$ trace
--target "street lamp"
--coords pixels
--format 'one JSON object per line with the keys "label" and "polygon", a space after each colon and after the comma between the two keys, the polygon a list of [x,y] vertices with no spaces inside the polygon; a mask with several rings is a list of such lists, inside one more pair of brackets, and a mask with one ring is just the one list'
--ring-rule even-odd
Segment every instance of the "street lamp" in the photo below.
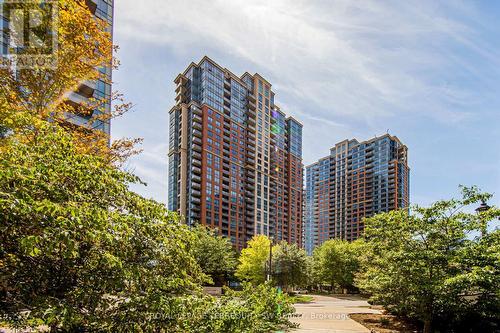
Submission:
{"label": "street lamp", "polygon": [[267,279],[267,281],[269,281],[271,280],[272,272],[272,250],[274,239],[274,237],[270,237],[270,241],[269,258],[268,268],[269,268]]}
{"label": "street lamp", "polygon": [[483,200],[481,204],[475,211],[478,213],[479,213],[489,210],[491,207]]}
{"label": "street lamp", "polygon": [[[478,215],[483,212],[487,211],[491,208],[485,201],[483,199],[481,205],[477,208],[475,210]],[[482,222],[481,225],[481,237],[484,237],[487,233],[487,225],[484,225]]]}

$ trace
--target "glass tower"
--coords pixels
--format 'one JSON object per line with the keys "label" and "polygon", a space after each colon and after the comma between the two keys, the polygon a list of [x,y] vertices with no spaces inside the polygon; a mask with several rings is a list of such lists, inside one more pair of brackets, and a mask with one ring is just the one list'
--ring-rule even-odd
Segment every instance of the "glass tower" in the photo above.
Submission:
{"label": "glass tower", "polygon": [[170,210],[179,212],[189,225],[199,223],[218,229],[219,233],[229,238],[236,247],[241,249],[253,235],[262,234],[302,245],[302,189],[303,183],[302,146],[302,125],[291,117],[287,117],[274,102],[274,94],[270,83],[258,74],[245,73],[240,77],[205,56],[198,64],[193,63],[175,79],[176,87],[176,105],[170,110],[169,139],[169,177],[168,206]]}
{"label": "glass tower", "polygon": [[308,252],[312,253],[314,247],[320,245],[325,241],[332,238],[337,238],[352,241],[362,235],[364,227],[362,219],[383,212],[408,207],[409,203],[409,185],[408,148],[397,138],[388,134],[361,143],[356,140],[346,140],[338,143],[330,151],[330,155],[307,167],[306,168],[305,229],[305,246]]}

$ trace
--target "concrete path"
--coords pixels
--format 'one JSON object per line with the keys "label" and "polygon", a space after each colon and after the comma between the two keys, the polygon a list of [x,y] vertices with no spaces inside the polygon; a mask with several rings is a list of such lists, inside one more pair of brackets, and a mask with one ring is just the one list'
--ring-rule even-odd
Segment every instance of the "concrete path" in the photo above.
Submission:
{"label": "concrete path", "polygon": [[355,313],[381,313],[380,311],[369,308],[369,305],[366,300],[357,296],[346,295],[333,297],[327,296],[313,296],[315,301],[305,304],[295,304],[297,318],[296,316],[292,321],[301,325],[297,330],[292,330],[293,333],[309,333],[313,332],[322,333],[368,333],[371,331],[348,317],[348,314]]}

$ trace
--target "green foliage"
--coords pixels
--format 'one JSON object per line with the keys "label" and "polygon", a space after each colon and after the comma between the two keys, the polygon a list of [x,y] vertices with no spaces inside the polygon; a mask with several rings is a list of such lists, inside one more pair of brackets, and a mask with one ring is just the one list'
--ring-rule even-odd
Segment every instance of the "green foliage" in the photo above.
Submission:
{"label": "green foliage", "polygon": [[295,244],[288,244],[287,242],[283,241],[273,248],[273,260],[272,264],[273,272],[273,278],[276,284],[287,290],[291,287],[299,287],[306,286],[308,278],[307,273],[307,254],[305,250],[301,249]]}
{"label": "green foliage", "polygon": [[[112,328],[118,332],[128,332],[133,327],[134,331],[147,332],[157,331],[159,327],[166,328],[165,332],[174,333],[192,332],[197,333],[225,333],[229,332],[242,333],[267,333],[281,329],[285,330],[293,326],[287,317],[294,312],[290,299],[276,289],[267,284],[256,286],[246,284],[242,292],[237,292],[227,289],[222,297],[216,298],[209,296],[185,296],[168,299],[169,303],[165,304],[154,312],[148,312],[149,321],[145,322],[138,321],[136,317],[132,320],[137,324],[133,326],[120,323]],[[131,319],[123,315],[123,321],[127,323]]]}
{"label": "green foliage", "polygon": [[142,321],[147,322],[146,314],[161,309],[169,303],[172,295],[199,292],[199,285],[208,278],[202,273],[191,252],[195,239],[187,227],[183,226],[176,215],[167,211],[163,205],[143,198],[128,189],[128,184],[140,181],[136,177],[111,166],[99,157],[77,153],[70,136],[54,124],[46,123],[39,127],[36,144],[17,140],[15,134],[3,140],[0,162],[0,282],[2,297],[0,312],[12,322],[20,321],[20,311],[30,310],[27,320],[40,319],[50,327],[70,330],[78,326],[113,330],[116,325],[135,325]]}
{"label": "green foliage", "polygon": [[[428,208],[414,207],[410,216],[407,211],[397,211],[381,214],[365,220],[367,249],[364,253],[363,264],[366,269],[358,278],[357,282],[362,289],[372,295],[372,301],[382,304],[393,313],[418,319],[425,323],[425,332],[430,332],[433,321],[443,325],[448,325],[465,328],[474,324],[483,325],[498,324],[500,280],[499,267],[500,260],[499,249],[499,231],[488,234],[487,229],[488,222],[497,219],[500,215],[500,209],[493,207],[479,214],[469,212],[469,207],[476,208],[481,201],[489,199],[490,195],[481,193],[475,188],[463,188],[463,199],[436,202]],[[464,322],[460,319],[475,317],[475,321]]]}
{"label": "green foliage", "polygon": [[203,328],[198,332],[238,332],[265,333],[288,328],[293,326],[287,317],[295,311],[289,298],[268,283],[265,283],[257,286],[250,284],[245,284],[242,292],[234,292],[227,289],[225,295],[216,301],[213,305],[207,312],[208,320]]}
{"label": "green foliage", "polygon": [[314,297],[309,295],[296,295],[294,296],[290,296],[290,298],[291,302],[295,304],[300,303],[309,303],[313,301],[314,299]]}
{"label": "green foliage", "polygon": [[314,280],[322,284],[329,284],[332,288],[337,287],[348,289],[353,289],[354,285],[354,278],[360,267],[359,257],[364,243],[360,240],[353,242],[349,242],[342,240],[334,239],[325,242],[320,247],[316,248],[313,254],[313,268]]}
{"label": "green foliage", "polygon": [[193,250],[194,255],[203,272],[211,277],[214,283],[220,285],[221,283],[235,272],[237,262],[236,259],[236,254],[229,239],[218,235],[215,231],[202,226],[198,226],[192,229],[195,236],[195,240]]}
{"label": "green foliage", "polygon": [[232,250],[225,241],[202,229],[193,232],[179,221],[177,216],[167,211],[163,205],[142,198],[128,189],[128,184],[139,179],[102,161],[100,157],[81,154],[76,151],[69,136],[54,124],[47,123],[38,129],[37,145],[20,142],[13,134],[2,142],[3,151],[0,157],[0,258],[1,314],[10,325],[19,327],[47,325],[54,331],[77,331],[81,329],[106,332],[265,332],[291,326],[287,317],[293,310],[287,297],[268,285],[246,286],[243,292],[236,294],[230,291],[220,299],[201,295],[199,286],[208,280],[197,263],[201,243],[208,251],[212,245],[217,247],[208,258],[215,265],[215,257],[223,258],[231,266]]}
{"label": "green foliage", "polygon": [[247,247],[241,251],[239,258],[239,264],[236,271],[236,276],[243,281],[248,281],[254,284],[263,284],[266,278],[266,263],[269,259],[270,243],[270,239],[263,235],[256,235],[248,243]]}

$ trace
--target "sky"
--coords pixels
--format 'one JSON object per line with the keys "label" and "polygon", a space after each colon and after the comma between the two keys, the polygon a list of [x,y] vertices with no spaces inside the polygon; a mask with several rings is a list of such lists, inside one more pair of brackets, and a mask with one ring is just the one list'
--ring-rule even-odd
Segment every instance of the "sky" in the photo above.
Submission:
{"label": "sky", "polygon": [[308,165],[329,154],[329,149],[339,141],[355,138],[361,141],[390,132],[408,146],[411,172],[410,199],[412,204],[427,205],[436,200],[458,197],[460,185],[474,185],[497,195],[490,204],[500,204],[500,12],[500,1],[436,1],[416,0],[412,1],[288,0],[140,0],[115,0],[114,40],[119,46],[120,69],[113,73],[114,89],[120,91],[134,106],[131,112],[112,122],[112,138],[139,137],[144,139],[142,154],[131,159],[125,167],[146,182],[148,186],[134,186],[134,190],[146,197],[167,203],[168,147],[168,114],[174,103],[174,78],[192,62],[198,62],[205,54],[240,76],[243,72],[258,73],[272,83],[278,105],[285,112],[303,123],[303,161]]}

